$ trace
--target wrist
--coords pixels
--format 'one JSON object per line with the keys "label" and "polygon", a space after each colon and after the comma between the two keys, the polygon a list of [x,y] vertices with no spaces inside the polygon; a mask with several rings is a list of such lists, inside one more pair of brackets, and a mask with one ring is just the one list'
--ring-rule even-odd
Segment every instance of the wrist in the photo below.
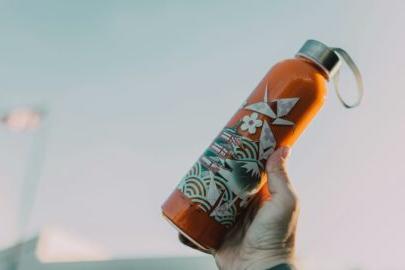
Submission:
{"label": "wrist", "polygon": [[290,258],[280,258],[276,259],[272,258],[273,259],[267,259],[256,260],[247,268],[245,269],[250,270],[295,270],[295,263],[294,259]]}
{"label": "wrist", "polygon": [[[295,265],[295,255],[294,248],[278,248],[273,250],[245,250],[236,252],[230,256],[227,254],[229,258],[222,253],[219,257],[216,253],[214,257],[218,267],[221,270],[289,270],[296,270]],[[283,268],[277,267],[284,264]],[[285,267],[290,266],[289,269]]]}
{"label": "wrist", "polygon": [[283,263],[271,268],[266,269],[269,270],[296,270],[296,269],[293,265],[289,264],[285,264]]}

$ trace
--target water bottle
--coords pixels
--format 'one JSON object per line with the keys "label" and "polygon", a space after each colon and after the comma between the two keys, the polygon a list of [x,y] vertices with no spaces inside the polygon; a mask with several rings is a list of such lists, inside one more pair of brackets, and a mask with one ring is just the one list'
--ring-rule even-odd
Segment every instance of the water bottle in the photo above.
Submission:
{"label": "water bottle", "polygon": [[[280,146],[292,146],[321,108],[324,102],[327,91],[327,81],[334,79],[337,96],[346,108],[356,107],[360,103],[363,91],[363,87],[360,72],[349,55],[342,49],[329,47],[317,40],[307,40],[293,59],[284,60],[273,67],[244,102],[219,134],[182,179],[174,191],[164,203],[162,207],[163,216],[184,236],[201,249],[212,252],[219,248],[225,235],[233,226],[266,181],[265,164],[269,156]],[[349,104],[343,100],[337,86],[339,70],[343,59],[351,69],[357,82],[359,94],[355,103]]]}

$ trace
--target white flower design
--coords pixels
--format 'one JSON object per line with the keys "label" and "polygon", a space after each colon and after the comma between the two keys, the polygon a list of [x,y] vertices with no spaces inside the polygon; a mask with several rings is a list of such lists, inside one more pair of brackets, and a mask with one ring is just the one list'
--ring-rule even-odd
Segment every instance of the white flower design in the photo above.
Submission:
{"label": "white flower design", "polygon": [[246,131],[246,130],[251,134],[252,134],[256,133],[256,129],[257,127],[261,127],[263,123],[263,121],[259,119],[257,119],[258,117],[258,113],[255,112],[250,115],[250,116],[248,115],[244,116],[242,120],[243,122],[241,126],[240,127],[242,131]]}

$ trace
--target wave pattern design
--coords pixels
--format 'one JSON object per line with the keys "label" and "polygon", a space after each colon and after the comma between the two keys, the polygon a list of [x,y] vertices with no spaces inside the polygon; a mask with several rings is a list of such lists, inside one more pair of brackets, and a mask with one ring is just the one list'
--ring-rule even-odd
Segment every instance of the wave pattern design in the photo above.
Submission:
{"label": "wave pattern design", "polygon": [[[263,164],[258,161],[259,153],[259,143],[242,136],[237,133],[235,128],[225,128],[200,158],[187,173],[178,186],[178,189],[188,197],[193,202],[199,205],[202,210],[206,212],[219,223],[227,227],[233,226],[241,208],[247,205],[240,203],[247,200],[251,190],[246,190],[246,188],[251,188],[251,183],[255,181],[260,184],[260,173],[263,169]],[[245,179],[249,179],[250,186],[246,187],[243,186]]]}

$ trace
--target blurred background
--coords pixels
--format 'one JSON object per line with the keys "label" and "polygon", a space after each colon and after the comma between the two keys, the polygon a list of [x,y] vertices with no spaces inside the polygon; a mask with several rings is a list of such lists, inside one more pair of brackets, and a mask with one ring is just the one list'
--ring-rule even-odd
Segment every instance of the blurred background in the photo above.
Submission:
{"label": "blurred background", "polygon": [[[365,100],[359,108],[347,110],[341,106],[331,86],[325,106],[295,146],[289,164],[289,172],[299,194],[301,206],[297,243],[299,265],[306,269],[405,269],[403,257],[405,237],[405,174],[403,170],[405,100],[404,51],[405,2],[401,1],[288,1],[14,1],[0,0],[0,251],[0,269],[113,269],[176,269],[216,269],[212,259],[179,244],[175,230],[161,217],[160,206],[192,164],[274,63],[292,57],[307,39],[314,38],[334,47],[342,47],[350,53],[362,72],[365,85]],[[341,87],[346,99],[355,98],[355,86],[349,71],[342,70]]]}

